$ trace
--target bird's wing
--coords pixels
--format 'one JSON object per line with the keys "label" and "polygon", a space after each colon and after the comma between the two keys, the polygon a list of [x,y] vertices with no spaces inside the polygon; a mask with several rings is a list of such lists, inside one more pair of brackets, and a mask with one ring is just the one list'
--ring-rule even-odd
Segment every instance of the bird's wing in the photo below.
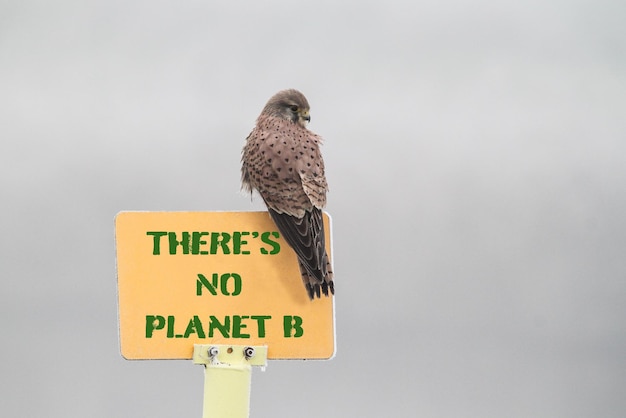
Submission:
{"label": "bird's wing", "polygon": [[306,211],[303,217],[298,217],[278,212],[268,207],[269,213],[288,244],[293,248],[302,264],[311,275],[322,283],[327,273],[327,262],[325,250],[325,238],[323,226],[322,211],[318,208],[314,208],[310,211]]}

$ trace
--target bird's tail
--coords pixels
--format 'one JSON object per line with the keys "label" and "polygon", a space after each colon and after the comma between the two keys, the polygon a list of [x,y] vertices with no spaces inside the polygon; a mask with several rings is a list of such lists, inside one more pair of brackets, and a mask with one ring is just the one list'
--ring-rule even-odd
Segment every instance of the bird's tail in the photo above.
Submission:
{"label": "bird's tail", "polygon": [[334,291],[333,272],[330,263],[327,258],[326,270],[327,270],[322,281],[321,281],[315,276],[311,275],[303,263],[298,260],[301,276],[309,297],[313,301],[316,297],[320,299],[322,295],[327,296],[334,295]]}

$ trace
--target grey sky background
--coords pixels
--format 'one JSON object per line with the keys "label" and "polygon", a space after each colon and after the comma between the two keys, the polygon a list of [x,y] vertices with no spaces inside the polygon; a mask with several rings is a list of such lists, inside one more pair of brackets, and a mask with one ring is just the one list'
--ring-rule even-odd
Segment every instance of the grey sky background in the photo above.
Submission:
{"label": "grey sky background", "polygon": [[626,417],[626,2],[604,0],[497,2],[492,0],[259,2],[159,1],[4,1],[0,3],[0,188],[2,203],[0,252],[2,340],[0,370],[1,416],[94,417],[200,417],[202,408],[203,370],[189,361],[124,361],[119,354],[113,218],[120,210],[260,210],[262,205],[239,193],[240,150],[266,100],[279,89],[301,89],[312,105],[312,130],[325,138],[324,152],[330,189],[328,210],[333,218],[338,355],[330,362],[272,361],[266,371],[253,370],[252,417]]}

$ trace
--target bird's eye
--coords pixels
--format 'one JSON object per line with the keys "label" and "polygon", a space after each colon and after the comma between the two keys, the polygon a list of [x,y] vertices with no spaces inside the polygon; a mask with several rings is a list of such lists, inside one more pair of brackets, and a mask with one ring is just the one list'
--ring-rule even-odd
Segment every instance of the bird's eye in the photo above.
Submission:
{"label": "bird's eye", "polygon": [[296,112],[298,111],[298,106],[296,105],[291,105],[290,107],[291,111]]}

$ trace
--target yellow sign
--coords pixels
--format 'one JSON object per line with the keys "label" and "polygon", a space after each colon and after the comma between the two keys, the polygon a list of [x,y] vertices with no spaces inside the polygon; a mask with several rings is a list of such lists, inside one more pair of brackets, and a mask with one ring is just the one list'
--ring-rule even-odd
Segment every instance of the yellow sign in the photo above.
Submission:
{"label": "yellow sign", "polygon": [[[334,297],[325,297],[311,301],[302,283],[295,253],[282,238],[267,212],[120,212],[116,218],[116,239],[121,353],[127,359],[192,359],[194,344],[267,345],[269,359],[328,359],[334,355]],[[324,217],[327,251],[332,258],[330,219],[325,212]]]}

